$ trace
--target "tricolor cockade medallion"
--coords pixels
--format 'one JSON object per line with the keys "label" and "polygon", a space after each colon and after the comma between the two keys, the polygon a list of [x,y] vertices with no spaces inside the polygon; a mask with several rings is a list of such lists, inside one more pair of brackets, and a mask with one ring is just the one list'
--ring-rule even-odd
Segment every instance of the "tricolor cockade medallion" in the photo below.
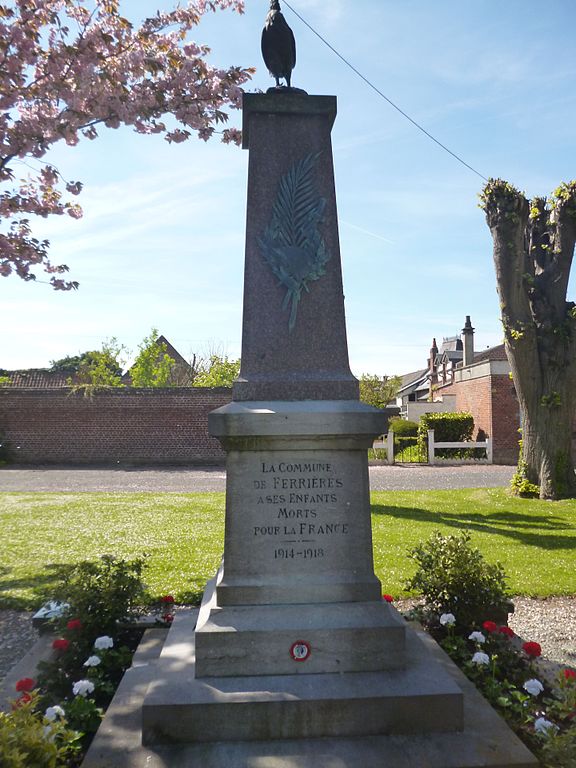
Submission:
{"label": "tricolor cockade medallion", "polygon": [[288,326],[290,333],[295,325],[302,290],[309,291],[308,283],[319,279],[325,272],[325,266],[330,256],[318,227],[322,223],[326,200],[317,194],[314,178],[316,163],[321,153],[307,155],[294,165],[280,181],[271,221],[262,237],[258,238],[258,244],[264,258],[281,285],[286,291],[282,306],[283,311],[290,307]]}

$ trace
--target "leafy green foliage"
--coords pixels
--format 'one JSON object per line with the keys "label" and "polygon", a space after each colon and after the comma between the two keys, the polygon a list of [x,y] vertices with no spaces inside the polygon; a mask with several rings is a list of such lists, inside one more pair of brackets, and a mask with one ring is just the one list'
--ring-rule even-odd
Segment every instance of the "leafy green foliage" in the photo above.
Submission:
{"label": "leafy green foliage", "polygon": [[61,582],[52,595],[55,599],[69,605],[61,621],[64,625],[70,618],[80,617],[82,622],[82,634],[91,637],[94,633],[111,634],[116,631],[117,624],[120,620],[125,621],[135,620],[150,599],[142,582],[142,575],[146,565],[146,558],[140,557],[130,560],[109,555],[104,555],[95,561],[83,561],[64,571]]}
{"label": "leafy green foliage", "polygon": [[19,700],[11,712],[0,712],[0,765],[4,768],[59,768],[73,764],[69,761],[78,750],[80,734],[69,728],[64,720],[47,721],[36,710],[38,694],[34,692],[24,700]]}
{"label": "leafy green foliage", "polygon": [[83,362],[93,354],[93,352],[89,351],[73,356],[69,356],[50,362],[50,371],[55,372],[59,372],[76,373]]}
{"label": "leafy green foliage", "polygon": [[522,438],[519,442],[519,449],[520,447],[517,469],[511,480],[511,490],[516,495],[526,498],[538,497],[540,493],[539,486],[531,482],[528,478],[528,467],[526,462],[523,458],[523,450],[522,452],[523,443]]}
{"label": "leafy green foliage", "polygon": [[383,408],[395,398],[401,383],[401,378],[397,376],[387,377],[389,376],[380,377],[376,375],[368,374],[362,374],[359,380],[360,392],[360,401],[377,408]]}
{"label": "leafy green foliage", "polygon": [[400,417],[392,417],[389,422],[389,430],[393,432],[395,437],[412,437],[416,438],[418,434],[418,423],[407,419],[403,419]]}
{"label": "leafy green foliage", "polygon": [[[449,413],[426,413],[421,416],[418,429],[418,443],[422,452],[427,452],[428,438],[428,431],[433,429],[435,442],[465,442],[471,440],[474,427],[474,420],[470,413],[461,412]],[[445,448],[437,450],[436,454],[440,457],[448,457],[460,449]]]}
{"label": "leafy green foliage", "polygon": [[175,362],[168,353],[166,343],[158,343],[159,334],[157,329],[153,328],[149,336],[145,338],[139,346],[139,352],[130,371],[132,385],[136,387],[166,387],[170,385]]}
{"label": "leafy green foliage", "polygon": [[449,612],[454,614],[462,624],[473,625],[491,616],[494,612],[505,611],[509,601],[504,572],[501,563],[491,564],[487,563],[479,549],[472,546],[470,532],[462,531],[455,535],[445,536],[437,530],[427,541],[410,550],[409,557],[417,563],[417,571],[407,583],[405,588],[422,593],[427,608],[439,614]]}
{"label": "leafy green foliage", "polygon": [[[570,669],[559,670],[553,683],[538,664],[537,659],[541,650],[539,644],[532,641],[520,644],[509,627],[487,620],[474,627],[460,623],[453,615],[449,623],[445,617],[424,613],[418,616],[427,626],[441,646],[534,754],[539,758],[539,764],[544,768],[574,768],[576,757],[576,723],[573,716],[576,711],[576,673]],[[526,646],[532,646],[530,656]]]}
{"label": "leafy green foliage", "polygon": [[[389,431],[393,432],[394,438],[394,446],[395,454],[399,461],[410,461],[413,459],[404,457],[404,452],[412,447],[417,445],[418,423],[410,420],[403,419],[399,417],[393,417],[388,424]],[[410,455],[414,454],[414,462],[421,459],[415,458],[423,452],[419,451],[409,451]],[[427,459],[424,453],[424,461]]]}
{"label": "leafy green foliage", "polygon": [[102,343],[102,350],[83,353],[79,362],[75,378],[76,383],[72,387],[72,391],[81,391],[86,395],[90,395],[99,390],[114,387],[124,387],[121,377],[123,361],[122,356],[126,350],[114,337]]}
{"label": "leafy green foliage", "polygon": [[226,356],[222,356],[215,354],[210,356],[208,361],[201,365],[200,369],[194,380],[193,385],[196,387],[231,387],[235,379],[238,377],[240,369],[240,359],[235,360],[231,360]]}

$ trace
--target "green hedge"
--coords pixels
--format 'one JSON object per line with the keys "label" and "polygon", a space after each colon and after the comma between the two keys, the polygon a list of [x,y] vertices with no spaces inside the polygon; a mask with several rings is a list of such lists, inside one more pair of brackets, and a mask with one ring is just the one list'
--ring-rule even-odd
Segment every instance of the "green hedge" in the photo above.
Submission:
{"label": "green hedge", "polygon": [[[455,413],[427,413],[421,416],[418,428],[418,443],[422,451],[427,451],[428,439],[428,430],[434,430],[434,442],[462,442],[471,441],[474,427],[473,416],[469,413],[457,412]],[[455,456],[455,452],[462,452],[457,449],[441,449],[436,451],[437,456],[446,458]]]}
{"label": "green hedge", "polygon": [[407,420],[400,417],[392,417],[389,422],[388,429],[394,433],[394,443],[398,448],[401,439],[412,438],[413,440],[409,445],[416,444],[418,433],[418,423],[413,421]]}

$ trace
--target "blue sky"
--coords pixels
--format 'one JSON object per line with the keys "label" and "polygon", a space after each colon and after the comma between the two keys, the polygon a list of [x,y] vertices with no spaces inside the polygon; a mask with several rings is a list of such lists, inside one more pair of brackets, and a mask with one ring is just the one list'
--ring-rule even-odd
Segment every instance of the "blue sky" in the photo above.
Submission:
{"label": "blue sky", "polygon": [[[0,343],[0,368],[41,367],[60,357],[95,348],[112,335],[133,351],[154,326],[186,357],[216,350],[234,357],[240,356],[247,152],[212,141],[206,144],[194,138],[177,146],[123,129],[106,131],[95,142],[83,141],[75,149],[59,145],[48,158],[69,179],[83,181],[84,219],[37,220],[35,235],[50,238],[52,261],[69,264],[71,277],[82,284],[76,293],[54,292],[47,284],[0,278],[3,331]],[[484,181],[436,146],[361,81],[283,5],[283,11],[297,38],[298,59],[292,83],[312,94],[336,94],[339,112],[332,132],[350,357],[353,373],[401,374],[424,366],[432,338],[458,334],[468,313],[473,318],[477,349],[499,343],[502,337],[492,261],[492,240],[476,200]],[[549,194],[561,181],[576,178],[576,58],[574,54],[575,0],[549,0],[545,8],[535,0],[426,1],[422,0],[290,0],[291,5],[396,104],[483,175],[506,178],[531,196]],[[257,72],[247,90],[265,89],[273,84],[260,58],[259,40],[268,0],[248,0],[244,18],[232,13],[209,14],[194,32],[194,39],[212,45],[214,63],[256,65]],[[122,4],[123,13],[133,20],[172,4],[166,1],[133,0]],[[240,124],[240,113],[235,113],[231,124]]]}

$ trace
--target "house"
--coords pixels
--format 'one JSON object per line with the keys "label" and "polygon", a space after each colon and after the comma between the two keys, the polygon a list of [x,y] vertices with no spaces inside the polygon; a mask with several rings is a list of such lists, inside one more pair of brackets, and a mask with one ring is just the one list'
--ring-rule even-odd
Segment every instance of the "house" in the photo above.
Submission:
{"label": "house", "polygon": [[404,377],[397,398],[402,417],[417,421],[423,413],[464,411],[473,414],[475,426],[474,439],[492,438],[495,463],[515,464],[517,460],[520,422],[520,410],[513,382],[510,375],[511,371],[503,344],[477,352],[474,348],[474,330],[468,315],[460,336],[444,338],[439,349],[434,338],[430,351],[427,368]]}

